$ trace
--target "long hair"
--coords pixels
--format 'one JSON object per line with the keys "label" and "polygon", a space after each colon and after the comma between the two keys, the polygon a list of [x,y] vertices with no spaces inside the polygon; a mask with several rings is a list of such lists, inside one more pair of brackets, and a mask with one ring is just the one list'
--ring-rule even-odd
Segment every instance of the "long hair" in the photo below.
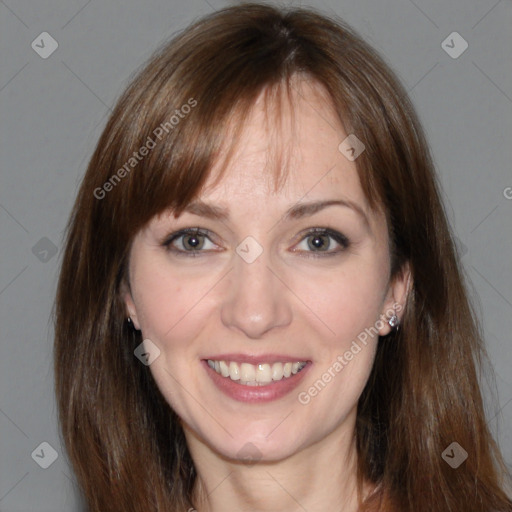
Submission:
{"label": "long hair", "polygon": [[[425,136],[407,94],[384,60],[345,23],[308,9],[280,9],[267,5],[247,4],[223,9],[194,23],[157,51],[121,96],[100,138],[80,188],[69,222],[55,309],[55,383],[63,441],[81,489],[91,512],[184,510],[194,506],[192,495],[196,474],[180,422],[156,386],[148,367],[134,357],[134,350],[142,341],[141,333],[129,327],[120,291],[127,278],[127,266],[132,239],[151,218],[171,207],[177,216],[200,191],[223,148],[236,140],[248,112],[262,90],[277,103],[275,91],[292,91],[294,78],[303,77],[323,86],[346,132],[355,134],[367,147],[356,161],[361,185],[372,209],[383,208],[388,222],[393,278],[409,263],[413,280],[400,330],[380,341],[372,372],[358,404],[356,431],[359,482],[366,480],[379,485],[371,500],[361,504],[361,510],[481,512],[512,510],[512,504],[503,489],[506,467],[487,427],[477,375],[485,354],[479,325],[467,293]],[[445,462],[441,454],[455,441],[469,454],[463,464],[455,469]],[[270,114],[279,117],[279,107]]]}

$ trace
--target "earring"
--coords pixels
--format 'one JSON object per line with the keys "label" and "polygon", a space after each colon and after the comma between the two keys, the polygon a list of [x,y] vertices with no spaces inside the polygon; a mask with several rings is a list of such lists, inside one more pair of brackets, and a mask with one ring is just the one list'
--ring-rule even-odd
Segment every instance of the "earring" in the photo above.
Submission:
{"label": "earring", "polygon": [[133,321],[131,317],[130,316],[126,318],[126,322],[127,322],[129,328],[134,332],[139,332],[140,330],[135,326]]}
{"label": "earring", "polygon": [[388,319],[388,323],[392,329],[398,326],[399,322],[399,320],[396,314],[393,314],[389,320]]}

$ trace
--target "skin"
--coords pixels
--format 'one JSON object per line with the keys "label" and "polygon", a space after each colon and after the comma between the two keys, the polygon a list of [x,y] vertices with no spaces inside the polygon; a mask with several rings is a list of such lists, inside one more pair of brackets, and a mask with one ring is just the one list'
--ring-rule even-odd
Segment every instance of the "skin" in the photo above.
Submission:
{"label": "skin", "polygon": [[[150,339],[162,353],[149,367],[162,394],[179,415],[199,477],[194,492],[198,511],[245,510],[313,511],[341,509],[346,512],[357,511],[355,433],[356,405],[372,367],[379,336],[370,337],[360,351],[305,405],[298,401],[298,394],[308,390],[348,349],[361,332],[377,324],[381,336],[391,331],[387,323],[394,304],[404,305],[410,276],[408,269],[391,283],[388,233],[384,213],[369,210],[355,167],[337,148],[347,136],[320,86],[302,81],[294,90],[294,117],[286,106],[281,113],[282,125],[277,135],[272,130],[276,120],[267,122],[262,94],[252,110],[239,145],[219,184],[205,187],[200,196],[201,201],[229,208],[229,219],[219,221],[184,212],[178,219],[169,212],[154,218],[133,240],[129,270],[130,285],[123,291],[127,312],[145,339]],[[311,361],[312,365],[297,389],[277,400],[261,404],[242,403],[225,396],[212,383],[200,361],[206,357],[227,352],[250,354],[278,353],[293,356],[290,360]],[[210,230],[198,257],[179,256],[161,244],[170,234],[188,226]],[[284,220],[286,210],[297,203],[341,198],[357,204],[365,213],[368,224],[352,208],[333,205],[300,219]],[[289,148],[289,173],[285,185],[276,191],[272,186],[269,154],[274,154],[277,140],[282,148]],[[324,237],[327,250],[338,254],[326,256],[307,243],[316,237],[304,232],[314,227],[328,227],[345,235],[351,243],[346,249],[333,239]],[[250,265],[236,253],[236,247],[249,235],[261,245],[263,253]],[[249,442],[257,448],[251,464],[243,461],[243,447]],[[186,250],[182,244],[191,240],[190,236],[173,241],[176,248]],[[366,484],[365,494],[373,489]]]}

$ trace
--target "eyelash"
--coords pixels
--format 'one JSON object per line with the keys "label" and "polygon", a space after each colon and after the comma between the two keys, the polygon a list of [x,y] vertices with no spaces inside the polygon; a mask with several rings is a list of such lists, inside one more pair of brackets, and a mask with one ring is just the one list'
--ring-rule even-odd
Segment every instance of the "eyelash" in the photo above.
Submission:
{"label": "eyelash", "polygon": [[[324,252],[322,251],[305,251],[308,255],[301,251],[300,257],[311,258],[319,258],[335,256],[347,249],[350,245],[350,241],[342,234],[334,230],[327,228],[313,228],[305,232],[299,243],[308,238],[315,235],[319,236],[323,235],[327,235],[340,245],[342,248],[335,251]],[[196,250],[186,251],[172,247],[172,243],[176,240],[184,236],[197,235],[204,236],[212,242],[210,238],[211,232],[200,228],[185,228],[167,237],[162,244],[169,251],[179,256],[188,257],[199,257],[201,252],[206,252],[208,251]]]}

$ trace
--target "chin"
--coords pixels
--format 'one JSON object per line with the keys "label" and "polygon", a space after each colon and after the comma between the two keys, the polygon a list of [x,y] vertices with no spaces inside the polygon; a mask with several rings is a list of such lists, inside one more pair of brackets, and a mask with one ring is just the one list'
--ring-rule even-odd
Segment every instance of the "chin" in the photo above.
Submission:
{"label": "chin", "polygon": [[217,443],[212,440],[211,447],[223,457],[250,465],[259,462],[275,462],[286,459],[299,451],[302,445],[299,439],[294,438],[286,427],[278,433],[275,425],[271,428],[265,428],[258,431],[251,429],[251,433],[238,434],[233,437],[224,438],[224,442]]}

